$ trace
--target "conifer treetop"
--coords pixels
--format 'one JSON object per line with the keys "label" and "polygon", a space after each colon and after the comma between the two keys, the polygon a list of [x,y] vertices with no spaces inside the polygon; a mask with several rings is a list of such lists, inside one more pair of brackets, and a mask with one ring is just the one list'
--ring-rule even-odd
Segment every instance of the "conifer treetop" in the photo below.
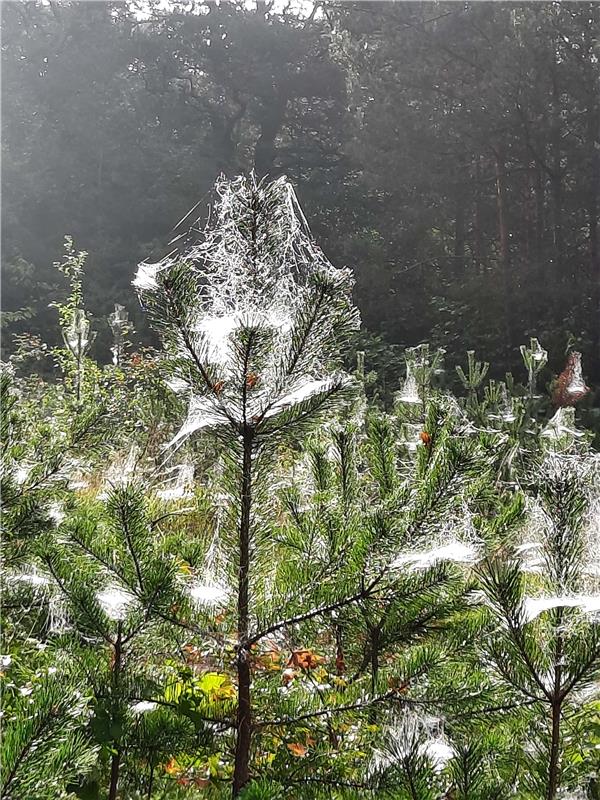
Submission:
{"label": "conifer treetop", "polygon": [[177,441],[201,427],[216,427],[227,422],[235,428],[251,420],[257,426],[310,399],[336,393],[350,383],[348,377],[339,372],[340,355],[351,333],[359,327],[359,315],[351,300],[353,281],[350,270],[334,268],[313,240],[293,189],[285,177],[269,182],[250,176],[228,180],[221,178],[216,185],[217,202],[203,231],[193,225],[184,251],[171,254],[157,264],[141,264],[133,284],[164,341],[172,361],[175,388],[189,394],[190,412]]}

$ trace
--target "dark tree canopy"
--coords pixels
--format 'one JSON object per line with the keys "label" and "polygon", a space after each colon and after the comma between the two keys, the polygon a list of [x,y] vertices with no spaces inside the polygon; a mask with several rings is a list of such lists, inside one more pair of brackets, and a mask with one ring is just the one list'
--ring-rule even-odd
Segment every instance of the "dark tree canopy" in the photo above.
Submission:
{"label": "dark tree canopy", "polygon": [[[297,11],[283,4],[228,2],[161,5],[108,2],[3,3],[3,302],[10,333],[29,329],[52,341],[56,315],[47,305],[61,279],[51,265],[60,257],[65,233],[89,253],[86,295],[92,313],[105,317],[116,300],[131,308],[141,340],[149,338],[130,286],[136,263],[166,253],[173,227],[197,202],[204,213],[215,177],[253,170],[260,176],[286,174],[296,187],[316,236],[333,262],[350,266],[356,274],[356,297],[367,329],[391,344],[413,345],[426,339],[457,354],[474,347],[501,371],[518,360],[518,343],[537,335],[557,358],[573,343],[584,353],[588,375],[598,374],[600,271],[598,251],[598,190],[600,141],[599,52],[600,7],[595,3],[327,3]],[[108,354],[109,328],[95,346]]]}

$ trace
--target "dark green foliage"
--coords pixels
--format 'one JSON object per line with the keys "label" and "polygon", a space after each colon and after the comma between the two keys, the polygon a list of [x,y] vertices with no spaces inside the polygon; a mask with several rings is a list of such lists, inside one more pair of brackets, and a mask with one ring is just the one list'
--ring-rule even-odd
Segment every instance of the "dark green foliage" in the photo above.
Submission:
{"label": "dark green foliage", "polygon": [[2,759],[0,778],[0,790],[5,800],[16,800],[27,797],[36,800],[60,795],[63,786],[79,774],[88,771],[94,763],[97,755],[95,744],[83,728],[82,721],[86,713],[86,702],[77,691],[66,687],[58,676],[43,678],[33,691],[20,697],[10,698],[3,692],[3,705],[5,717],[3,726]]}
{"label": "dark green foliage", "polygon": [[[106,316],[117,301],[128,305],[142,341],[150,338],[142,312],[133,308],[129,278],[143,256],[158,257],[180,232],[172,227],[193,208],[204,214],[205,198],[218,174],[255,170],[259,177],[287,174],[295,184],[323,247],[335,263],[347,263],[355,270],[357,301],[368,329],[384,338],[368,337],[367,362],[380,375],[380,393],[388,400],[397,374],[394,352],[380,353],[385,341],[404,347],[426,340],[443,345],[457,363],[466,349],[474,346],[499,377],[518,363],[517,345],[533,333],[551,347],[553,372],[560,371],[567,346],[583,350],[592,375],[598,375],[598,146],[598,3],[509,3],[353,2],[317,4],[298,13],[293,5],[195,2],[173,8],[150,4],[147,19],[139,19],[136,2],[3,3],[3,303],[10,332],[33,331],[46,339],[56,334],[48,298],[60,280],[50,267],[59,256],[65,231],[89,250],[88,296],[93,314]],[[109,361],[110,331],[106,324],[99,328],[96,349],[101,361]],[[9,332],[3,347],[13,347]]]}

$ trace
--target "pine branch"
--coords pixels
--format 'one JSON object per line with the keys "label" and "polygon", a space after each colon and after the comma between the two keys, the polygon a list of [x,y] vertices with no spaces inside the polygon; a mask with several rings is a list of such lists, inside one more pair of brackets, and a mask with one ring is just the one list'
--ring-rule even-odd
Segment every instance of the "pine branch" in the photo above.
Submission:
{"label": "pine branch", "polygon": [[309,317],[303,330],[297,340],[292,350],[290,360],[285,369],[285,377],[288,378],[292,375],[300,359],[314,328],[326,296],[328,287],[326,283],[322,281],[319,286],[319,291],[316,298],[313,309]]}
{"label": "pine branch", "polygon": [[122,571],[112,562],[100,555],[97,551],[93,550],[80,538],[78,538],[74,532],[70,532],[69,535],[71,540],[78,546],[88,555],[92,557],[108,570],[118,577],[122,581],[126,583],[126,577]]}
{"label": "pine branch", "polygon": [[[172,709],[179,709],[179,704],[156,698],[151,698],[133,695],[129,695],[127,700],[134,702],[151,702],[159,706]],[[225,729],[233,729],[236,727],[234,722],[225,719],[203,715],[196,711],[194,711],[194,716],[199,719],[208,724],[220,725]]]}
{"label": "pine branch", "polygon": [[375,588],[381,581],[384,573],[380,573],[368,586],[364,587],[358,592],[350,596],[334,602],[310,610],[284,620],[275,623],[251,637],[248,641],[249,646],[255,644],[266,636],[270,635],[283,628],[304,622],[319,616],[325,615],[367,598],[373,594]]}
{"label": "pine branch", "polygon": [[484,707],[464,712],[453,713],[453,719],[470,719],[482,715],[486,716],[490,714],[506,712],[525,707],[529,707],[542,701],[538,698],[534,697],[520,702],[514,702]]}
{"label": "pine branch", "polygon": [[132,541],[128,518],[124,507],[122,503],[117,500],[116,509],[119,519],[120,525],[124,535],[135,569],[139,590],[143,592],[144,585],[142,572],[135,548]]}
{"label": "pine branch", "polygon": [[56,460],[31,484],[25,483],[17,494],[17,498],[21,497],[25,494],[34,492],[50,479],[59,473],[61,468],[65,462],[68,455],[84,443],[86,439],[105,412],[106,408],[102,407],[86,415],[84,425],[76,428],[70,440],[66,445],[62,445],[59,452],[55,456]]}
{"label": "pine branch", "polygon": [[10,800],[10,795],[6,793],[10,791],[11,785],[17,776],[20,766],[26,759],[34,746],[38,745],[42,739],[50,725],[53,717],[52,711],[48,711],[46,715],[40,718],[37,727],[31,732],[30,736],[19,752],[6,779],[2,784],[2,795],[6,800]]}
{"label": "pine branch", "polygon": [[194,364],[204,383],[205,387],[213,397],[220,410],[232,426],[237,430],[237,423],[233,417],[229,414],[205,366],[199,358],[193,344],[186,326],[182,319],[181,311],[175,303],[171,286],[168,280],[164,280],[163,286],[168,303],[171,305],[172,319],[180,335],[189,356]]}
{"label": "pine branch", "polygon": [[149,523],[151,527],[155,527],[161,522],[165,519],[173,516],[177,516],[194,513],[194,511],[197,509],[189,507],[191,508],[179,509],[175,511],[167,512],[152,520]]}
{"label": "pine branch", "polygon": [[96,632],[98,632],[104,641],[111,646],[115,643],[104,630],[98,630],[95,619],[90,615],[89,610],[81,601],[70,593],[65,584],[55,570],[50,558],[46,557],[43,559],[50,573],[66,598],[71,602],[78,607],[79,611],[85,616]]}
{"label": "pine branch", "polygon": [[315,777],[307,776],[307,777],[287,779],[285,782],[286,786],[300,784],[317,784],[321,786],[327,786],[344,789],[347,788],[365,790],[369,792],[379,791],[377,787],[363,782],[323,777]]}
{"label": "pine branch", "polygon": [[347,388],[346,384],[340,380],[333,383],[327,390],[310,397],[294,408],[289,411],[284,411],[281,415],[285,418],[281,424],[269,427],[267,421],[267,428],[261,431],[262,435],[268,434],[269,436],[273,436],[278,433],[293,426],[297,426],[305,420],[309,420],[317,415],[326,405],[328,401]]}
{"label": "pine branch", "polygon": [[560,693],[560,698],[562,702],[573,690],[577,685],[579,681],[583,679],[587,672],[596,666],[597,669],[600,665],[600,649],[597,649],[592,652],[590,656],[571,677],[566,685]]}
{"label": "pine branch", "polygon": [[[307,720],[344,712],[372,707],[373,705],[380,704],[392,699],[399,699],[396,691],[392,690],[384,694],[377,696],[368,700],[364,700],[340,706],[332,706],[328,708],[302,714],[295,717],[285,717],[270,721],[266,721],[255,723],[255,727],[259,728],[286,725],[293,725]],[[403,698],[401,702],[410,702]]]}

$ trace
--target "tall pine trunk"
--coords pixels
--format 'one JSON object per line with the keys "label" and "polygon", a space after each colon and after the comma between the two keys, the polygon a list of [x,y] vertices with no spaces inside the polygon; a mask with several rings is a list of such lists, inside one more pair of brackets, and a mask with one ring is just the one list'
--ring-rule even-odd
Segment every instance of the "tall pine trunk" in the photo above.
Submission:
{"label": "tall pine trunk", "polygon": [[540,166],[538,165],[535,172],[535,203],[536,207],[535,218],[535,247],[536,271],[542,280],[544,276],[544,252],[545,218],[545,183],[544,174]]}
{"label": "tall pine trunk", "polygon": [[[600,116],[594,95],[590,100],[588,112],[588,144],[590,155],[590,182],[587,209],[589,232],[589,254],[592,289],[591,293],[592,301],[592,319],[600,320],[600,258],[598,246],[598,188],[600,165],[600,159],[598,155],[598,149],[600,145]],[[592,326],[593,343],[596,353],[600,348],[600,323]]]}
{"label": "tall pine trunk", "polygon": [[282,92],[276,92],[271,103],[264,111],[260,126],[260,133],[255,145],[254,160],[254,168],[258,177],[263,177],[273,172],[275,159],[277,154],[276,140],[284,121],[287,104],[287,96]]}
{"label": "tall pine trunk", "polygon": [[233,797],[237,797],[249,779],[249,765],[252,728],[251,707],[251,675],[249,659],[250,655],[248,642],[249,634],[249,582],[252,491],[253,430],[244,424],[241,494],[241,513],[239,535],[238,613],[238,647],[237,662],[238,696],[235,759],[233,785]]}
{"label": "tall pine trunk", "polygon": [[512,348],[514,337],[513,312],[513,295],[510,256],[509,231],[507,213],[506,167],[503,155],[499,152],[495,152],[495,165],[496,185],[499,251],[502,276],[505,331],[507,343]]}
{"label": "tall pine trunk", "polygon": [[484,199],[483,194],[482,183],[481,156],[477,155],[475,159],[475,196],[473,220],[473,246],[475,265],[478,272],[483,273],[484,269],[483,236],[482,234],[483,216],[482,210]]}
{"label": "tall pine trunk", "polygon": [[453,273],[458,279],[462,278],[464,271],[466,238],[465,221],[465,199],[464,197],[465,187],[457,186],[457,195],[455,209],[454,259]]}
{"label": "tall pine trunk", "polygon": [[[112,671],[112,676],[113,692],[115,696],[119,689],[122,665],[123,654],[122,639],[122,625],[119,620],[118,626],[117,635],[114,645]],[[117,745],[111,759],[111,764],[108,800],[116,800],[118,791],[118,786],[120,770],[121,752],[121,747]]]}
{"label": "tall pine trunk", "polygon": [[[562,685],[564,648],[562,637],[559,632],[556,639],[554,655],[554,679],[551,709],[552,720],[551,725],[550,755],[549,760],[547,795],[547,800],[555,800],[559,785],[560,773],[560,728],[562,709]],[[556,627],[559,631],[563,620],[561,608],[557,613],[557,620]]]}
{"label": "tall pine trunk", "polygon": [[[551,181],[552,203],[552,215],[554,254],[554,273],[558,284],[563,283],[565,279],[563,264],[564,244],[563,221],[563,179],[561,135],[562,131],[560,93],[558,82],[557,67],[556,60],[554,60],[552,70],[552,124],[551,128],[552,138],[552,160]],[[556,296],[561,296],[559,291]]]}
{"label": "tall pine trunk", "polygon": [[555,699],[552,705],[551,747],[550,752],[547,800],[555,800],[559,782],[560,725],[561,711],[561,705],[559,700]]}

